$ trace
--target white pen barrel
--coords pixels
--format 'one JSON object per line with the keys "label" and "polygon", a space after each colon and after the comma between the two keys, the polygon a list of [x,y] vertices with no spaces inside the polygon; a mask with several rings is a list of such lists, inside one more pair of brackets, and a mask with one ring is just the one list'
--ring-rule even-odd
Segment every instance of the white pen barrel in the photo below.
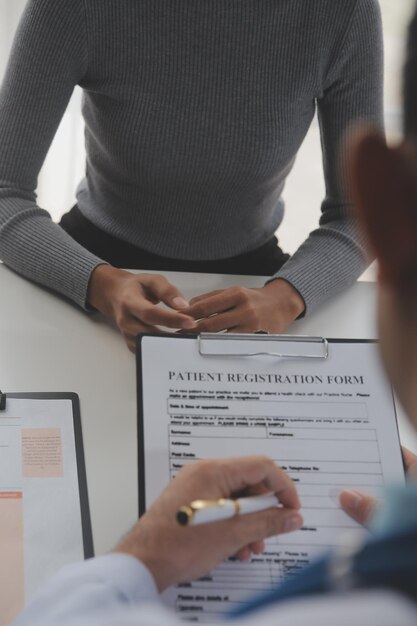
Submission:
{"label": "white pen barrel", "polygon": [[240,514],[246,514],[258,512],[273,507],[277,507],[279,504],[277,497],[273,495],[261,495],[257,496],[249,497],[242,498],[238,500],[239,506],[239,510]]}
{"label": "white pen barrel", "polygon": [[231,500],[226,500],[220,505],[210,506],[194,511],[192,519],[190,520],[190,524],[195,525],[211,522],[220,521],[234,517],[236,510],[235,503]]}

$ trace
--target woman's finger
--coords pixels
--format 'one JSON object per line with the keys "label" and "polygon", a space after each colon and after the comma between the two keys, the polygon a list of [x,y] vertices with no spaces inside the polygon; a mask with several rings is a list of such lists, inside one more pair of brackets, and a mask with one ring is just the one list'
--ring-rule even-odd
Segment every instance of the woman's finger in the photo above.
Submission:
{"label": "woman's finger", "polygon": [[183,309],[188,307],[188,303],[180,291],[173,285],[162,275],[140,274],[139,277],[141,285],[147,290],[154,301],[160,301],[175,309]]}
{"label": "woman's finger", "polygon": [[139,321],[149,325],[163,326],[171,328],[189,330],[195,328],[196,324],[195,320],[191,317],[179,312],[174,311],[149,303],[142,303],[132,303],[130,307],[130,313]]}
{"label": "woman's finger", "polygon": [[262,328],[258,328],[256,324],[241,324],[243,323],[236,325],[231,331],[235,333],[245,334],[249,334],[262,330],[266,331],[268,329]]}
{"label": "woman's finger", "polygon": [[202,320],[197,323],[194,330],[197,332],[210,332],[214,333],[223,331],[224,330],[233,330],[239,323],[239,309],[234,309],[225,313],[217,314]]}
{"label": "woman's finger", "polygon": [[243,299],[242,293],[240,289],[229,289],[221,292],[216,295],[206,298],[189,307],[183,311],[186,314],[191,316],[195,319],[201,319],[209,317],[211,315],[222,313],[227,311],[242,303]]}
{"label": "woman's finger", "polygon": [[190,306],[196,304],[201,301],[211,297],[225,291],[225,289],[217,289],[219,290],[214,290],[210,292],[205,293],[198,296],[193,297],[189,302]]}

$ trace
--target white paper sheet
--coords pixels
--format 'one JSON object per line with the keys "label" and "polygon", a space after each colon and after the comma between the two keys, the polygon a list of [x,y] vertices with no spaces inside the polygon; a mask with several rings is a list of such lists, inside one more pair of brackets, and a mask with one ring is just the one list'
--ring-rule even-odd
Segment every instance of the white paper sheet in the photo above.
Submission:
{"label": "white paper sheet", "polygon": [[[165,602],[172,606],[186,619],[202,622],[211,622],[258,591],[270,588],[306,565],[320,552],[341,542],[348,532],[352,539],[361,537],[365,532],[340,509],[337,496],[344,487],[356,488],[371,494],[377,494],[386,482],[403,482],[404,478],[392,392],[380,365],[377,345],[369,343],[330,343],[328,359],[282,359],[264,356],[247,358],[199,356],[196,340],[146,337],[142,339],[143,396],[146,504],[147,508],[181,467],[200,459],[262,454],[269,456],[287,470],[296,483],[301,498],[304,528],[294,533],[268,540],[266,552],[247,563],[227,561],[203,579],[165,592]],[[237,345],[222,339],[212,343],[212,351],[234,351]],[[297,353],[303,350],[303,344],[296,344]],[[305,344],[306,353],[311,354],[311,345]]]}
{"label": "white paper sheet", "polygon": [[66,563],[83,559],[84,553],[72,404],[70,399],[21,399],[8,397],[6,410],[0,412],[0,626],[8,624],[44,581]]}

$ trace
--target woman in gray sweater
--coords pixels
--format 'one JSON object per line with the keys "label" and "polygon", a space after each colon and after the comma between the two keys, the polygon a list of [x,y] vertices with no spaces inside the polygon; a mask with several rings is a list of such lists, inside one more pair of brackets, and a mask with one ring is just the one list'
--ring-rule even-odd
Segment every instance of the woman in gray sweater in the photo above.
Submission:
{"label": "woman in gray sweater", "polygon": [[[65,295],[85,309],[96,308],[115,320],[132,349],[136,333],[164,326],[195,330],[252,332],[260,329],[280,333],[292,320],[314,309],[322,300],[353,283],[365,267],[364,245],[351,222],[349,202],[344,191],[344,158],[339,159],[346,129],[359,121],[382,126],[382,43],[380,11],[376,0],[204,0],[29,0],[17,34],[0,94],[0,259],[20,274]],[[82,86],[87,158],[86,175],[77,189],[77,204],[57,226],[36,202],[37,176],[75,85]],[[320,123],[326,192],[319,226],[290,259],[279,249],[274,234],[283,217],[282,193],[285,181],[317,109]],[[202,296],[189,304],[163,276],[127,273],[121,267],[266,275],[272,277],[262,289],[237,288]]]}

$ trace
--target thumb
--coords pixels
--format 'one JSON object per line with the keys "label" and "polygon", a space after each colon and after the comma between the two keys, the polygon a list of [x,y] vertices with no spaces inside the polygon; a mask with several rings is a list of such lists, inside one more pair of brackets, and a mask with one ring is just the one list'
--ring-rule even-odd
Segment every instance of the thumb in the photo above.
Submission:
{"label": "thumb", "polygon": [[378,505],[378,501],[374,498],[356,490],[343,490],[339,497],[341,505],[344,511],[357,522],[365,526],[370,522]]}
{"label": "thumb", "polygon": [[161,301],[172,308],[181,309],[188,307],[188,303],[177,288],[168,281],[164,276],[158,275],[144,275],[140,275],[140,281],[148,290],[156,300]]}

